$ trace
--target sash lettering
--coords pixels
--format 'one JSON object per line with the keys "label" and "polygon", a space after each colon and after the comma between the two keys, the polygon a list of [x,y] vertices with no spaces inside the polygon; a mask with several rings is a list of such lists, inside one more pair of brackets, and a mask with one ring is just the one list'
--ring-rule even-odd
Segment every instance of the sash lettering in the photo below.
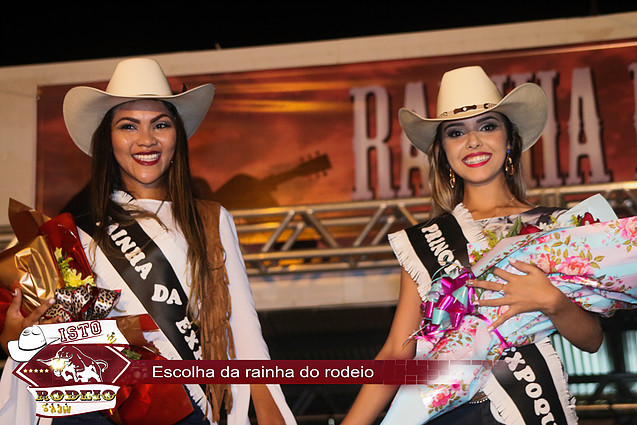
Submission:
{"label": "sash lettering", "polygon": [[[526,425],[550,425],[567,423],[566,415],[562,406],[551,372],[551,365],[535,343],[506,351],[493,368],[493,374],[524,419]],[[448,275],[460,265],[469,266],[467,247],[467,241],[458,222],[452,214],[444,214],[426,222],[411,227],[405,230],[413,250],[431,277],[439,275],[442,270]]]}
{"label": "sash lettering", "polygon": [[430,276],[434,276],[442,268],[446,274],[449,274],[463,265],[469,265],[466,247],[467,241],[457,221],[453,215],[449,214],[445,214],[427,222],[412,227],[405,230],[412,246],[419,258],[428,271]]}
{"label": "sash lettering", "polygon": [[146,262],[139,264],[139,262],[145,259],[145,255],[131,238],[128,234],[126,230],[121,228],[117,225],[111,225],[108,229],[108,233],[115,245],[119,247],[122,253],[124,253],[130,264],[140,275],[143,280],[147,279],[148,274],[152,268],[152,263]]}
{"label": "sash lettering", "polygon": [[[161,250],[137,222],[124,226],[113,224],[108,227],[107,232],[115,252],[103,250],[108,260],[167,337],[182,359],[202,359],[197,326],[188,319],[186,310],[188,297],[170,263]],[[76,224],[89,234],[96,228],[81,217],[77,217]]]}
{"label": "sash lettering", "polygon": [[436,223],[432,225],[421,229],[421,231],[424,235],[430,249],[440,266],[444,268],[445,273],[450,274],[455,269],[461,266],[460,262],[455,259],[453,252],[449,247],[449,245]]}
{"label": "sash lettering", "polygon": [[154,286],[154,292],[151,300],[155,302],[164,302],[167,304],[173,304],[182,305],[182,302],[179,296],[179,292],[174,289],[170,290],[165,286],[161,284],[156,283]]}
{"label": "sash lettering", "polygon": [[505,351],[500,362],[497,362],[493,369],[494,375],[503,388],[515,402],[516,407],[525,419],[525,424],[551,425],[567,423],[560,401],[551,376],[550,369],[544,357],[535,344],[531,344]]}

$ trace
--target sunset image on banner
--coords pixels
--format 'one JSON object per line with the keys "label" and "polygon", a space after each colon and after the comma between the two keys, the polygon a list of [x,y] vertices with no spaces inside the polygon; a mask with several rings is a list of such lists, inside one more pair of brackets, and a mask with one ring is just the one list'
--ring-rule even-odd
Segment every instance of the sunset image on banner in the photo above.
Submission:
{"label": "sunset image on banner", "polygon": [[[206,119],[190,142],[191,168],[203,195],[218,200],[230,210],[239,209],[414,197],[428,194],[426,160],[405,139],[397,120],[397,110],[404,105],[424,116],[435,114],[437,85],[441,75],[449,69],[479,63],[504,93],[527,81],[538,83],[548,96],[551,106],[547,125],[542,138],[525,158],[528,184],[531,188],[634,180],[636,172],[637,142],[635,123],[637,48],[634,42],[527,50],[298,68],[176,77],[169,79],[175,93],[211,81],[216,87],[215,97]],[[54,215],[86,184],[90,158],[76,149],[67,134],[61,115],[62,99],[69,86],[41,86],[38,101],[37,208]],[[106,82],[86,82],[105,86]]]}

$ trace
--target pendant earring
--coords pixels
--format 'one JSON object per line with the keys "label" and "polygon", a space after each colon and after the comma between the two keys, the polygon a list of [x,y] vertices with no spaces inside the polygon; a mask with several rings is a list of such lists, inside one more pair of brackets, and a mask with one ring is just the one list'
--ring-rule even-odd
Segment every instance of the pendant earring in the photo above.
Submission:
{"label": "pendant earring", "polygon": [[456,184],[456,179],[455,174],[451,168],[450,167],[449,174],[449,184],[452,189],[454,189]]}
{"label": "pendant earring", "polygon": [[512,159],[510,155],[510,151],[508,149],[507,151],[507,155],[505,161],[505,172],[509,175],[513,175],[515,171],[515,167],[514,167]]}

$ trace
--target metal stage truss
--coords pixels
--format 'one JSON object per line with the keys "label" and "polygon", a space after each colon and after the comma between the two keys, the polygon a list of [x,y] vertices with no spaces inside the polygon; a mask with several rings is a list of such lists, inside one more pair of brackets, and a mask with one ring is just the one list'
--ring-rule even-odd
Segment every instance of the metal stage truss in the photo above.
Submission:
{"label": "metal stage truss", "polygon": [[[431,199],[427,197],[414,198],[376,200],[289,206],[255,209],[232,210],[249,276],[267,276],[398,267],[386,237],[391,232],[425,220],[429,217]],[[370,358],[377,352],[389,328],[392,313],[391,306],[372,307],[365,309],[337,310],[278,311],[260,312],[264,333],[271,344],[273,358],[298,358],[298,347],[305,347],[307,351],[332,350],[326,356],[352,356],[367,344]],[[592,423],[601,418],[624,424],[632,423],[637,407],[635,388],[637,367],[630,366],[637,344],[637,320],[633,310],[623,312],[603,323],[608,349],[603,356],[608,365],[607,370],[600,374],[585,370],[568,370],[572,384],[593,386],[577,398],[583,402],[577,409],[583,423]],[[567,208],[596,193],[603,194],[620,217],[637,216],[637,181],[530,189],[527,194],[533,204]],[[301,386],[286,389],[288,399],[300,425],[332,423],[342,417],[356,395],[357,386],[339,386],[332,388]],[[299,337],[292,332],[280,332],[281,323],[298,323],[298,327],[306,327],[310,323],[337,323],[372,322],[364,314],[373,315],[379,323],[376,331],[346,333],[333,328],[330,334]],[[5,226],[0,229],[0,250],[13,238],[11,227]],[[566,358],[578,354],[568,349]],[[617,389],[609,396],[607,390],[613,386]],[[633,345],[627,345],[627,335],[632,335],[630,340]],[[287,348],[295,349],[288,354]]]}
{"label": "metal stage truss", "polygon": [[[428,196],[417,198],[392,199],[278,207],[257,209],[232,210],[235,220],[249,275],[261,275],[391,267],[398,266],[387,240],[388,233],[425,220],[429,217],[431,200]],[[530,189],[527,197],[532,203],[545,206],[568,207],[596,193],[603,194],[620,216],[637,215],[637,181],[616,183]]]}
{"label": "metal stage truss", "polygon": [[[372,268],[393,267],[397,265],[387,241],[387,234],[394,230],[426,220],[429,216],[431,197],[421,197],[272,207],[268,208],[232,210],[249,274],[261,275]],[[548,206],[568,207],[596,193],[601,193],[621,216],[637,215],[637,181],[528,189],[527,196],[531,203]],[[4,249],[13,237],[11,226],[0,226],[0,248]]]}
{"label": "metal stage truss", "polygon": [[[393,267],[398,266],[386,237],[391,232],[425,220],[429,217],[431,199],[427,197],[403,199],[393,199],[230,211],[234,215],[249,275],[256,276]],[[596,355],[608,363],[610,373],[601,375],[579,370],[567,364],[567,370],[573,383],[587,384],[592,387],[580,394],[577,410],[583,424],[603,418],[623,424],[632,423],[637,407],[637,397],[634,391],[637,375],[635,370],[628,370],[624,350],[626,346],[622,339],[633,338],[636,325],[634,312],[624,312],[603,323],[609,347]],[[628,182],[530,189],[527,194],[532,204],[568,208],[592,195],[599,193],[606,198],[620,217],[637,215],[637,181]],[[332,420],[341,418],[343,414],[321,415],[314,417],[302,408],[297,410],[301,424],[328,423]],[[300,394],[290,395],[298,404],[307,397],[311,399],[337,397],[327,389],[305,388]],[[565,355],[570,358],[582,355],[576,348],[565,348]]]}

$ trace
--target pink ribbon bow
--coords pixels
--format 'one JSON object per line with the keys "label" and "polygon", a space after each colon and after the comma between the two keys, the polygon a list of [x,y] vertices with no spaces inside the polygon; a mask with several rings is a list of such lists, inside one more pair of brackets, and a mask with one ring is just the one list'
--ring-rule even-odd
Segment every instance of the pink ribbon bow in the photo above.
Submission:
{"label": "pink ribbon bow", "polygon": [[[474,313],[473,301],[477,298],[474,288],[466,286],[466,282],[475,277],[471,271],[466,271],[454,279],[445,275],[438,280],[441,290],[437,300],[433,301],[426,301],[421,304],[421,309],[423,313],[423,320],[419,331],[416,336],[429,339],[434,337],[438,330],[442,327],[446,330],[457,328],[465,315]],[[442,326],[447,324],[448,321],[448,326]]]}
{"label": "pink ribbon bow", "polygon": [[[466,282],[476,278],[470,270],[466,270],[455,278],[444,276],[436,280],[442,291],[430,291],[439,293],[435,301],[426,301],[420,304],[423,315],[420,329],[416,333],[415,338],[432,340],[436,338],[438,333],[443,333],[449,330],[457,329],[465,315],[473,314],[490,324],[489,319],[483,315],[476,312],[473,302],[479,298],[474,287],[466,286]],[[510,346],[497,330],[493,330],[500,341],[502,350]]]}

